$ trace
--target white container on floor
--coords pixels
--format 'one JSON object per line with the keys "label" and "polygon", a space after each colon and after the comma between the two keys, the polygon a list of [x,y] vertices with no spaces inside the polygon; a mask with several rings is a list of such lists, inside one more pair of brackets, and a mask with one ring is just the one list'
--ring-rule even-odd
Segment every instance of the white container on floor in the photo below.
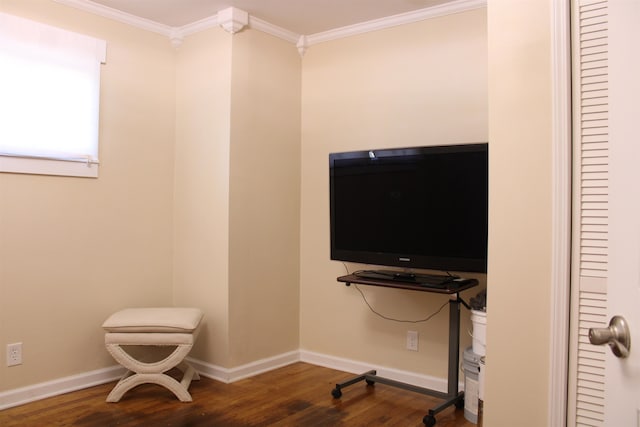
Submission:
{"label": "white container on floor", "polygon": [[464,413],[465,419],[472,423],[477,424],[478,420],[479,386],[480,355],[473,353],[471,346],[464,351],[463,356],[464,384]]}
{"label": "white container on floor", "polygon": [[477,310],[471,310],[471,320],[473,329],[472,338],[472,344],[473,352],[478,355],[482,356],[486,356],[486,327],[487,323],[486,318],[486,312]]}

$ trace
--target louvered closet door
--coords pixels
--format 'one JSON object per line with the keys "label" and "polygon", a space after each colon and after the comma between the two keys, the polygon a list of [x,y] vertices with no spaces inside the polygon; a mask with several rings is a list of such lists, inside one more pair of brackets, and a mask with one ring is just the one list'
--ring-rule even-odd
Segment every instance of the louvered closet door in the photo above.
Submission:
{"label": "louvered closet door", "polygon": [[604,426],[604,404],[605,348],[591,345],[588,339],[588,329],[594,327],[604,327],[608,324],[607,313],[608,236],[609,146],[608,115],[609,111],[608,80],[608,14],[607,1],[582,0],[573,2],[572,7],[573,44],[572,48],[573,76],[573,122],[574,170],[573,237],[572,330],[569,402],[569,426]]}
{"label": "louvered closet door", "polygon": [[[572,5],[573,43],[573,100],[574,198],[572,276],[572,327],[568,413],[568,426],[640,427],[640,136],[640,115],[638,105],[640,98],[640,57],[637,50],[640,45],[640,0],[575,0]],[[629,325],[631,340],[630,352],[627,358],[614,357],[608,346],[594,346],[588,342],[588,329],[594,327],[605,328],[614,315],[622,315]]]}

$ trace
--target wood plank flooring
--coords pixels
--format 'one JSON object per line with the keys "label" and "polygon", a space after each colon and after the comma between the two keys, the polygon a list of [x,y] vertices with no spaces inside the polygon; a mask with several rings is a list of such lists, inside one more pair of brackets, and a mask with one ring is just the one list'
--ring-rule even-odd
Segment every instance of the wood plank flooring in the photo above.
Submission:
{"label": "wood plank flooring", "polygon": [[[303,363],[296,363],[273,371],[227,385],[207,378],[192,382],[190,389],[194,402],[180,403],[168,390],[156,385],[142,385],[128,392],[119,403],[106,403],[105,399],[115,383],[110,383],[0,411],[0,427],[73,426],[94,427],[117,426],[231,427],[290,426],[312,427],[361,426],[424,427],[422,420],[428,409],[440,403],[438,399],[380,384],[368,386],[363,382],[345,388],[341,399],[332,399],[331,392],[335,385],[351,377],[348,373]],[[450,407],[436,416],[436,427],[470,427],[475,425],[464,419],[463,410]]]}

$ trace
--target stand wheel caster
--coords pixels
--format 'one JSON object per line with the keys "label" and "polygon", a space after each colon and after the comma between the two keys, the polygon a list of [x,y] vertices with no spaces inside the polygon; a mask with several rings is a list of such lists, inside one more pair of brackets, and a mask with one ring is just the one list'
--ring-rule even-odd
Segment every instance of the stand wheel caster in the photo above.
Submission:
{"label": "stand wheel caster", "polygon": [[426,427],[431,427],[435,426],[436,422],[436,420],[434,416],[432,415],[425,415],[423,419],[423,422]]}
{"label": "stand wheel caster", "polygon": [[337,399],[341,398],[342,394],[341,390],[338,388],[336,388],[331,391],[331,396],[332,394],[333,398]]}
{"label": "stand wheel caster", "polygon": [[460,398],[462,399],[458,399],[455,403],[455,407],[456,409],[460,409],[464,408],[464,398]]}
{"label": "stand wheel caster", "polygon": [[375,383],[375,381],[371,380],[367,380],[369,379],[365,380],[367,385],[369,386],[373,386]]}

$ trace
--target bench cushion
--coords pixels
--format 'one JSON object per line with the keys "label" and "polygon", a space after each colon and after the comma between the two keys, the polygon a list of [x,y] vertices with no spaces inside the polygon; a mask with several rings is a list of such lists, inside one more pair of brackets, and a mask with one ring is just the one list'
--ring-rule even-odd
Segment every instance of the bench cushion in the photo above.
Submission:
{"label": "bench cushion", "polygon": [[191,333],[197,329],[201,321],[203,314],[201,310],[194,308],[181,308],[160,307],[156,308],[130,308],[119,311],[113,314],[104,322],[102,326],[106,331],[111,332],[178,333]]}

